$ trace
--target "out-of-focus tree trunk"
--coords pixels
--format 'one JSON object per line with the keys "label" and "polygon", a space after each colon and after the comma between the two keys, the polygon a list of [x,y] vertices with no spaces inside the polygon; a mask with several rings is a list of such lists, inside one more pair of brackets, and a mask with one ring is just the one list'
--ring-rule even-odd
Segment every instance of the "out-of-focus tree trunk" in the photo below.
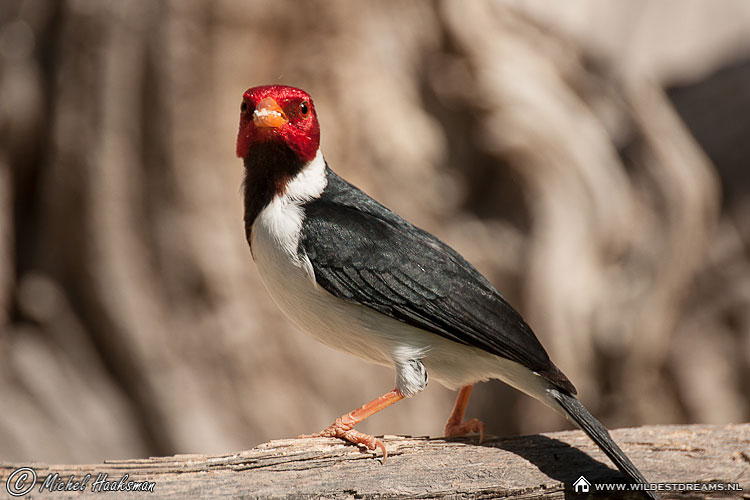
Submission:
{"label": "out-of-focus tree trunk", "polygon": [[[750,364],[750,222],[750,182],[742,169],[722,169],[722,147],[697,143],[684,124],[700,129],[700,118],[682,120],[664,90],[673,81],[618,66],[618,56],[549,22],[549,14],[508,2],[348,2],[74,1],[38,2],[8,0],[0,11],[0,403],[0,459],[77,462],[180,452],[222,452],[322,428],[336,416],[391,388],[393,373],[320,346],[288,325],[264,292],[244,240],[241,197],[242,165],[233,155],[240,96],[248,86],[277,82],[303,87],[313,95],[321,120],[323,149],[332,168],[398,212],[441,237],[475,263],[526,316],[555,361],[578,386],[583,401],[612,426],[646,423],[747,420]],[[531,400],[493,382],[478,386],[471,406],[493,433],[535,432],[565,426],[554,414],[530,409]],[[453,394],[433,384],[424,394],[395,406],[360,427],[368,433],[440,434]],[[729,91],[714,97],[734,120],[749,103]],[[688,110],[694,101],[687,86],[674,101]],[[731,204],[720,204],[720,184],[734,186]],[[732,35],[734,48],[750,39]]]}

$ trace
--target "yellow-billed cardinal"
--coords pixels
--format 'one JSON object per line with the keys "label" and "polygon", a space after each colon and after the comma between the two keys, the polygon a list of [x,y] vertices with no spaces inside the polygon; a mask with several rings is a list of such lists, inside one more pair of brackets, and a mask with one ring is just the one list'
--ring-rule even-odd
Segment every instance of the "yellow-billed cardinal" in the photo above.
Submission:
{"label": "yellow-billed cardinal", "polygon": [[632,483],[647,483],[643,476],[611,438],[608,432],[575,397],[576,388],[554,364],[527,324],[485,277],[448,245],[400,217],[339,177],[328,167],[319,148],[320,132],[313,102],[307,92],[287,86],[273,85],[250,88],[243,94],[236,155],[244,160],[245,232],[262,281],[276,304],[293,323],[322,343],[374,363],[393,367],[396,372],[396,389],[337,419],[331,426],[315,436],[334,436],[387,453],[382,441],[354,430],[354,425],[395,402],[424,390],[429,376],[451,389],[459,389],[458,400],[445,428],[447,437],[485,431],[482,423],[475,419],[463,423],[463,415],[473,383],[497,378],[535,398],[571,420],[587,433]]}

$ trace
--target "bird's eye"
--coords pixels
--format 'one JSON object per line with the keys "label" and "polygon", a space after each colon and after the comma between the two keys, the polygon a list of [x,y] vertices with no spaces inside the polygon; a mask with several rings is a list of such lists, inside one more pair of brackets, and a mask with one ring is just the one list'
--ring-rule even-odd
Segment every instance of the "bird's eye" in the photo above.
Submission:
{"label": "bird's eye", "polygon": [[248,106],[247,102],[243,101],[241,104],[241,112],[243,113],[247,111],[248,107]]}
{"label": "bird's eye", "polygon": [[306,101],[302,101],[300,105],[300,109],[299,107],[300,112],[303,117],[307,117],[309,113],[309,105]]}

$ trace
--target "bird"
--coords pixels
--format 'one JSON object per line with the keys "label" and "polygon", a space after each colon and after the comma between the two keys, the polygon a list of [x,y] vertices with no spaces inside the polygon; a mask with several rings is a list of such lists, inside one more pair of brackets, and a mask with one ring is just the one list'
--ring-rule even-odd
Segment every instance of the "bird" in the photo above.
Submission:
{"label": "bird", "polygon": [[334,173],[320,151],[320,125],[311,95],[301,89],[283,85],[265,85],[249,88],[242,97],[236,154],[244,163],[244,224],[246,237],[263,285],[279,309],[300,329],[327,346],[396,370],[395,389],[336,419],[331,426],[318,433],[300,437],[336,437],[371,450],[381,449],[384,460],[388,453],[382,440],[355,430],[355,425],[386,407],[423,391],[431,379],[459,393],[444,430],[447,437],[478,433],[484,438],[484,424],[477,419],[463,420],[473,384],[496,378],[536,399],[580,427],[632,483],[649,483],[611,437],[606,428],[577,399],[575,386],[552,361],[530,327],[494,286],[455,250],[430,233],[415,226]]}

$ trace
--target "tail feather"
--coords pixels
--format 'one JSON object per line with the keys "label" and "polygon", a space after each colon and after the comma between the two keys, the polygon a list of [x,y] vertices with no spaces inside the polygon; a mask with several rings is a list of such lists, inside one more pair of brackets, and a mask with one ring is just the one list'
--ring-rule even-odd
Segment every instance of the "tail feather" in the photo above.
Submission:
{"label": "tail feather", "polygon": [[[627,478],[629,482],[648,484],[647,480],[619,447],[611,438],[606,428],[580,403],[576,397],[563,391],[553,389],[549,391],[565,412],[597,445]],[[647,497],[656,500],[660,500],[659,496],[654,491],[643,491]]]}

